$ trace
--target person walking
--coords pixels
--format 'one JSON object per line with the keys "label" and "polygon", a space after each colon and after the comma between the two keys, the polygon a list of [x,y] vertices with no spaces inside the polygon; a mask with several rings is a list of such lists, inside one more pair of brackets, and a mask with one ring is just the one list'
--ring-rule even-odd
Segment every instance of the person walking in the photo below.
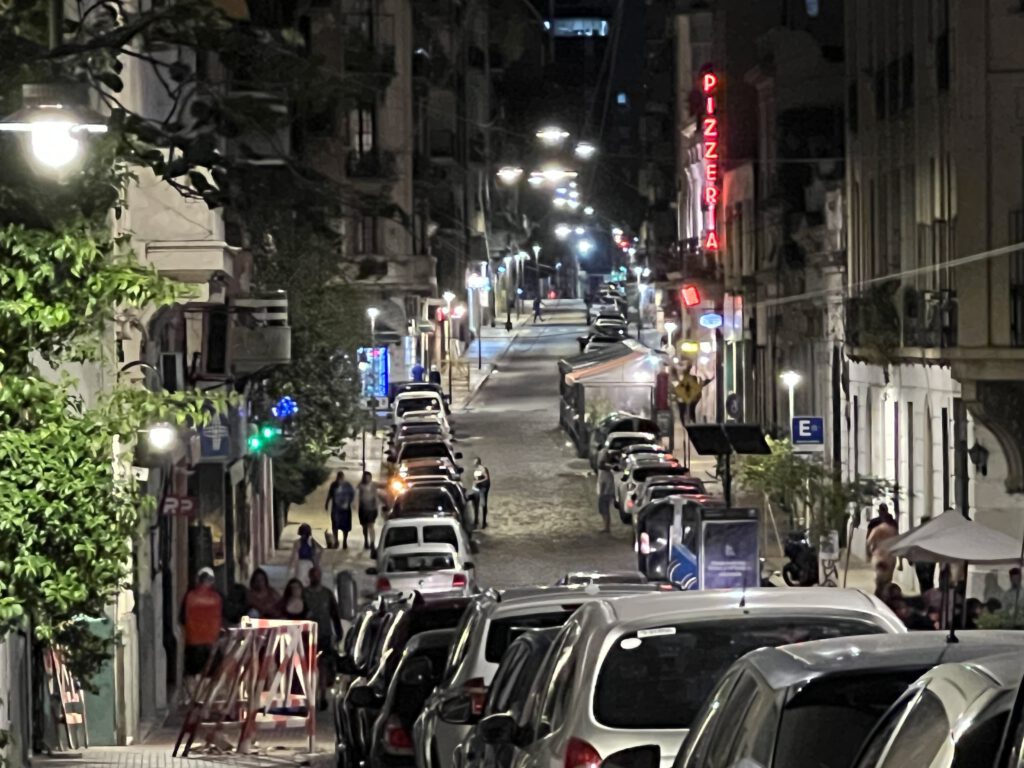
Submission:
{"label": "person walking", "polygon": [[304,593],[304,601],[308,617],[317,624],[318,667],[317,706],[322,712],[327,706],[327,692],[334,680],[336,672],[336,646],[342,637],[342,629],[339,606],[332,590],[322,584],[322,574],[319,568],[313,568],[309,574],[309,584]]}
{"label": "person walking", "polygon": [[597,483],[598,509],[599,513],[602,518],[604,526],[602,530],[603,533],[610,533],[610,513],[614,500],[614,478],[611,470],[611,466],[607,461],[599,465]]}
{"label": "person walking", "polygon": [[203,567],[197,573],[195,586],[186,593],[181,608],[179,620],[184,629],[185,640],[184,651],[184,671],[185,693],[190,701],[193,697],[197,683],[211,657],[213,648],[217,641],[223,625],[223,599],[214,586],[215,578],[214,571],[209,567]]}
{"label": "person walking", "polygon": [[475,458],[474,477],[474,488],[476,492],[474,522],[474,528],[479,524],[479,520],[482,511],[482,528],[487,529],[488,499],[491,483],[491,479],[489,469],[483,464],[482,460],[479,456]]}
{"label": "person walking", "polygon": [[357,489],[358,505],[358,516],[364,539],[364,550],[375,550],[375,523],[378,517],[380,504],[382,500],[382,492],[372,477],[371,472],[363,472],[361,481]]}
{"label": "person walking", "polygon": [[336,547],[338,540],[338,532],[342,533],[341,547],[347,549],[348,536],[352,528],[352,517],[351,506],[356,494],[353,486],[344,477],[344,472],[339,471],[329,487],[324,509],[330,509],[332,529]]}
{"label": "person walking", "polygon": [[257,568],[251,576],[249,588],[247,592],[247,605],[250,616],[254,618],[276,618],[281,595],[270,585],[268,576],[262,568]]}
{"label": "person walking", "polygon": [[867,552],[875,571],[876,596],[892,582],[897,560],[896,557],[883,550],[882,545],[885,541],[898,535],[895,518],[889,513],[887,505],[883,503],[879,505],[878,516],[868,522],[868,533],[866,542]]}
{"label": "person walking", "polygon": [[320,544],[313,539],[311,526],[304,523],[299,526],[298,537],[294,543],[291,557],[289,570],[294,579],[298,579],[301,583],[307,579],[311,569],[319,566],[322,550]]}
{"label": "person walking", "polygon": [[542,323],[544,320],[542,316],[542,304],[541,299],[539,296],[533,300],[533,321],[534,325],[539,319]]}

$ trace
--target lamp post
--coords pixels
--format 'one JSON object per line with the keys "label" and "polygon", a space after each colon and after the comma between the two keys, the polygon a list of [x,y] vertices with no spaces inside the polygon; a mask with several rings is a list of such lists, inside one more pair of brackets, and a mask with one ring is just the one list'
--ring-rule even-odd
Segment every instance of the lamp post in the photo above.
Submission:
{"label": "lamp post", "polygon": [[448,366],[448,389],[449,401],[452,401],[452,362],[451,358],[452,302],[455,298],[455,294],[450,291],[445,291],[442,296],[446,303],[446,316],[445,314],[447,328],[446,339],[446,351]]}
{"label": "lamp post", "polygon": [[642,321],[641,306],[641,278],[645,269],[639,265],[634,265],[633,270],[636,279],[637,301],[637,337],[638,341],[641,340]]}
{"label": "lamp post", "polygon": [[797,372],[792,370],[788,370],[783,372],[780,376],[781,381],[788,390],[788,410],[789,414],[790,430],[792,429],[792,421],[795,415],[794,405],[795,399],[794,394],[796,386],[800,383],[802,376]]}
{"label": "lamp post", "polygon": [[541,249],[541,245],[534,243],[531,247],[534,257],[537,276],[537,298],[542,299],[542,283],[539,256]]}
{"label": "lamp post", "polygon": [[478,370],[482,369],[482,302],[480,298],[481,293],[488,284],[487,278],[479,274],[473,273],[467,281],[467,285],[474,293],[476,317],[476,329],[478,353]]}
{"label": "lamp post", "polygon": [[[372,396],[367,399],[367,405],[370,411],[372,422],[372,434],[376,437],[376,401],[379,382],[378,378],[379,372],[379,366],[377,362],[376,337],[376,321],[380,313],[379,308],[372,306],[365,310],[370,323],[371,335],[370,368],[373,391]],[[362,470],[366,472],[366,446],[364,429],[363,435],[362,458]]]}
{"label": "lamp post", "polygon": [[664,325],[667,335],[667,344],[670,352],[672,349],[673,336],[678,327],[676,323],[672,321],[665,321]]}

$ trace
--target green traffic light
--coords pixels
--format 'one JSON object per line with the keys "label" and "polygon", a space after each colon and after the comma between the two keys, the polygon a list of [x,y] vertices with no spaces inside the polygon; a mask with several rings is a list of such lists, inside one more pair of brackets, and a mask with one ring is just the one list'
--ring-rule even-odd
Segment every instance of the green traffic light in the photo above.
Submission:
{"label": "green traffic light", "polygon": [[262,447],[262,440],[258,435],[253,435],[248,438],[248,446],[251,452],[258,452]]}

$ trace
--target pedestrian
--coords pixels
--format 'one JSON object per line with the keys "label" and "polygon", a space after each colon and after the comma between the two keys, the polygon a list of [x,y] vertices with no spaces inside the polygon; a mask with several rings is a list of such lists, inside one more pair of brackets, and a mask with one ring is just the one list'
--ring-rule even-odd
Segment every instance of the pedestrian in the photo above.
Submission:
{"label": "pedestrian", "polygon": [[270,585],[268,576],[262,568],[257,568],[252,574],[247,595],[247,602],[250,618],[276,618],[281,595]]}
{"label": "pedestrian", "polygon": [[544,320],[542,316],[542,304],[541,299],[539,296],[534,299],[533,304],[533,323],[535,324],[539,319],[542,323]]}
{"label": "pedestrian", "polygon": [[475,458],[474,477],[474,488],[476,492],[474,520],[474,526],[478,526],[480,515],[482,510],[482,528],[487,529],[488,499],[491,482],[491,478],[489,470],[483,463],[479,456]]}
{"label": "pedestrian", "polygon": [[441,374],[436,365],[432,365],[429,372],[428,377],[429,383],[434,385],[441,386],[442,381]]}
{"label": "pedestrian", "polygon": [[1009,570],[1010,586],[1002,595],[1001,602],[1004,608],[1007,612],[1011,612],[1016,616],[1017,613],[1024,609],[1024,603],[1021,592],[1022,584],[1021,569],[1018,567],[1014,567]]}
{"label": "pedestrian", "polygon": [[610,533],[610,512],[614,499],[614,480],[611,469],[611,465],[607,461],[599,465],[597,485],[598,503],[598,511],[603,520],[603,533]]}
{"label": "pedestrian", "polygon": [[339,606],[332,590],[322,584],[322,574],[319,568],[313,568],[309,575],[310,583],[304,594],[304,600],[309,619],[317,623],[318,664],[319,672],[317,698],[318,709],[325,710],[327,705],[326,694],[333,682],[336,672],[336,644],[341,640],[342,630]]}
{"label": "pedestrian", "polygon": [[302,582],[296,578],[292,578],[287,584],[283,595],[278,606],[278,613],[281,618],[288,620],[302,620],[308,618],[309,614],[304,596],[305,592]]}
{"label": "pedestrian", "polygon": [[370,472],[365,471],[357,490],[358,500],[358,516],[364,539],[364,550],[373,550],[375,546],[375,523],[378,517],[379,507],[382,500],[382,492],[374,481]]}
{"label": "pedestrian", "polygon": [[352,516],[351,507],[356,493],[353,487],[344,477],[344,472],[339,471],[329,487],[327,497],[325,501],[325,510],[330,509],[332,529],[336,545],[338,541],[338,532],[342,533],[341,544],[342,548],[347,549],[348,536],[352,528]]}
{"label": "pedestrian", "polygon": [[867,536],[867,553],[871,560],[875,572],[876,596],[892,581],[896,565],[896,557],[883,550],[882,544],[889,539],[895,537],[898,533],[895,519],[889,514],[887,506],[883,503],[879,507],[879,516],[868,523],[869,532]]}
{"label": "pedestrian", "polygon": [[415,382],[422,382],[425,371],[424,366],[418,361],[411,367],[411,380]]}
{"label": "pedestrian", "polygon": [[179,619],[184,629],[185,640],[184,653],[184,684],[185,692],[189,700],[193,698],[198,680],[207,666],[223,626],[223,599],[214,586],[215,578],[214,571],[209,567],[203,567],[197,573],[195,586],[186,593],[182,605]]}
{"label": "pedestrian", "polygon": [[311,527],[304,523],[299,526],[298,537],[293,545],[289,571],[294,579],[307,580],[309,571],[313,568],[319,566],[322,550],[320,544],[313,539]]}

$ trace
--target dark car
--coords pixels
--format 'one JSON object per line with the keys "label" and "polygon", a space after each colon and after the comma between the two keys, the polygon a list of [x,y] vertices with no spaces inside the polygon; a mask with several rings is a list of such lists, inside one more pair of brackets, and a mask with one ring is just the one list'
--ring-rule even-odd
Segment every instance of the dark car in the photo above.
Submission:
{"label": "dark car", "polygon": [[997,653],[1024,650],[1024,633],[1005,631],[974,631],[961,634],[958,642],[949,642],[948,632],[927,632],[838,638],[754,651],[735,663],[707,699],[675,761],[674,768],[700,768],[711,765],[757,764],[766,768],[849,768],[861,743],[886,711],[920,676],[939,664],[968,661]]}
{"label": "dark car", "polygon": [[598,421],[591,429],[588,442],[588,454],[592,469],[597,469],[597,456],[603,446],[608,435],[614,432],[648,432],[660,437],[661,432],[656,422],[647,418],[620,412],[615,412]]}
{"label": "dark car", "polygon": [[410,487],[399,496],[392,506],[390,516],[395,517],[422,515],[444,514],[461,515],[463,508],[448,488],[438,485],[416,485]]}
{"label": "dark car", "polygon": [[457,626],[468,603],[468,598],[455,598],[427,601],[417,594],[414,598],[390,604],[380,617],[374,643],[359,674],[344,691],[335,698],[336,751],[339,768],[351,768],[364,762],[369,752],[371,729],[384,703],[390,682],[402,653],[411,638],[423,632],[439,629],[450,629]]}
{"label": "dark car", "polygon": [[[521,633],[510,644],[503,655],[488,691],[481,717],[506,712],[521,722],[531,686],[554,637],[559,633],[559,626],[543,629],[533,629]],[[510,765],[514,752],[508,745],[487,743],[482,736],[477,722],[456,749],[453,768],[496,768]]]}
{"label": "dark car", "polygon": [[369,743],[369,757],[368,764],[370,768],[413,768],[415,764],[412,736],[413,725],[430,693],[440,680],[454,633],[453,629],[448,628],[423,632],[412,638],[402,653],[390,681],[384,701],[373,725]]}
{"label": "dark car", "polygon": [[454,450],[445,439],[430,435],[424,435],[411,437],[395,445],[393,454],[388,457],[391,462],[398,463],[417,459],[432,458],[441,458],[450,460],[453,464],[462,458],[462,453]]}

